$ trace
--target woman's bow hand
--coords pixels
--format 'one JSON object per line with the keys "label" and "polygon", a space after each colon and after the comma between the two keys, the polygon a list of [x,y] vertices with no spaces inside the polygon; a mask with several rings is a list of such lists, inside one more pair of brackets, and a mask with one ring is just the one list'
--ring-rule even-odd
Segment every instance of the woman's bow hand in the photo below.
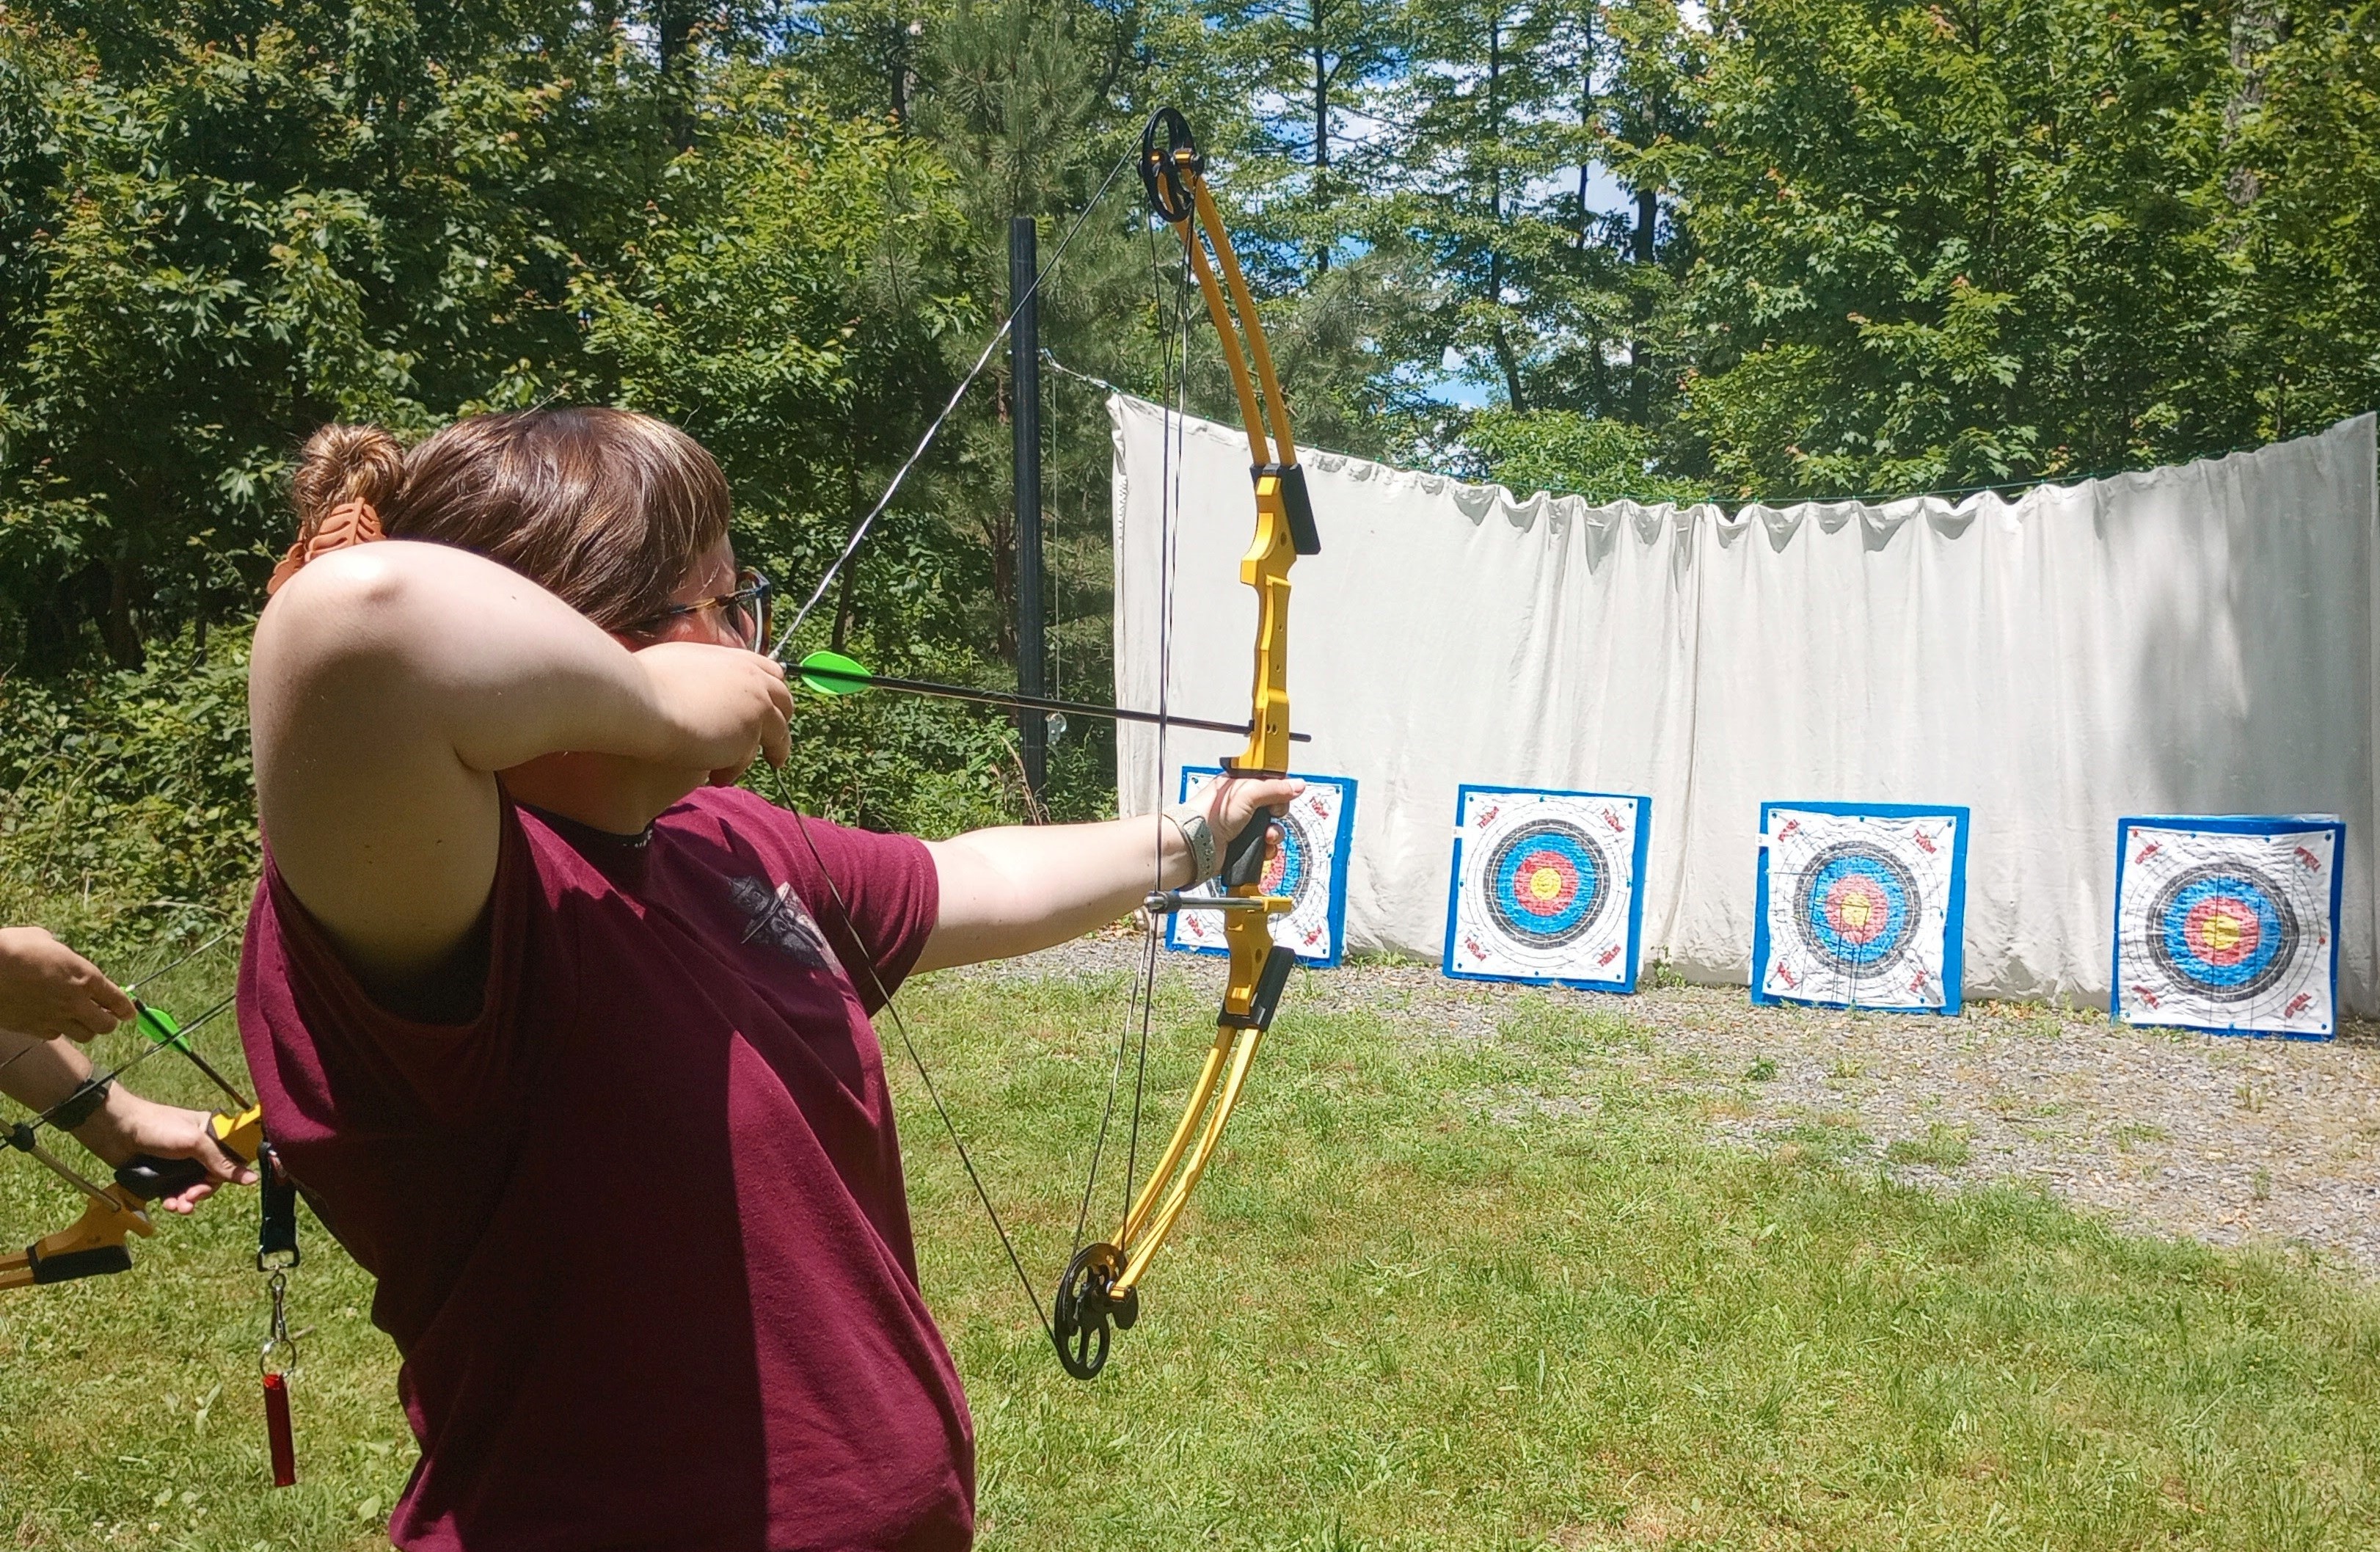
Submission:
{"label": "woman's bow hand", "polygon": [[[1191,800],[1202,805],[1220,845],[1226,852],[1248,824],[1267,823],[1286,813],[1289,804],[1305,789],[1304,781],[1288,777],[1240,777],[1229,774],[1212,782]],[[1268,849],[1280,841],[1277,826],[1267,839]]]}

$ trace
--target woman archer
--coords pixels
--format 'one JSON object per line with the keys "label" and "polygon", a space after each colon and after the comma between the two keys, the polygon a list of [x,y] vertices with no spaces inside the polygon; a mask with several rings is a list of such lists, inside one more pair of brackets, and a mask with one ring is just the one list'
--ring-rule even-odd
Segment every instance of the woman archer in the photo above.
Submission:
{"label": "woman archer", "polygon": [[706,451],[662,422],[612,409],[558,409],[471,418],[407,451],[383,432],[332,426],[313,437],[294,484],[301,532],[255,634],[250,704],[266,860],[241,968],[241,1028],[276,1148],[341,1241],[378,1280],[372,1316],[403,1354],[400,1392],[422,1457],[389,1529],[401,1547],[964,1547],[972,1536],[973,1433],[953,1365],[920,1295],[891,1106],[868,1014],[909,973],[1037,950],[1116,919],[1152,889],[1193,883],[1237,832],[1295,793],[1286,781],[1225,783],[1196,807],[1107,824],[984,830],[939,843],[799,820],[732,784],[755,758],[789,759],[789,694],[729,544],[727,485]]}

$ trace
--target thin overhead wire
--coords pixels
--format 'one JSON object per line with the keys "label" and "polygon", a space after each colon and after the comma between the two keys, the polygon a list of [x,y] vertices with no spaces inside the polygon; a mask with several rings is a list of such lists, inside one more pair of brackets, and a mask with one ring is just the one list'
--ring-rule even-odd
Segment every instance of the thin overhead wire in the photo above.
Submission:
{"label": "thin overhead wire", "polygon": [[1123,169],[1135,161],[1137,148],[1129,147],[1066,230],[1049,262],[1043,265],[1001,324],[872,507],[854,528],[846,544],[820,576],[816,587],[771,648],[771,656],[781,658],[786,646],[823,597],[923,457],[1009,334],[1019,312],[1038,291]]}

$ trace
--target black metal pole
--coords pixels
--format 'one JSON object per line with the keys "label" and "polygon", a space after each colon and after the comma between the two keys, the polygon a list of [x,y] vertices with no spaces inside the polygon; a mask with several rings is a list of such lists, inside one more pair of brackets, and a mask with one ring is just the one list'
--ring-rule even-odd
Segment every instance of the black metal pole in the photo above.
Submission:
{"label": "black metal pole", "polygon": [[[1014,507],[1017,685],[1021,695],[1038,697],[1046,694],[1043,586],[1041,469],[1038,377],[1038,297],[1032,287],[1038,268],[1036,223],[1030,216],[1012,217],[1009,235],[1010,299],[1014,315],[1011,332],[1012,404]],[[1042,802],[1047,783],[1047,716],[1029,711],[1019,718],[1025,775],[1036,806]]]}

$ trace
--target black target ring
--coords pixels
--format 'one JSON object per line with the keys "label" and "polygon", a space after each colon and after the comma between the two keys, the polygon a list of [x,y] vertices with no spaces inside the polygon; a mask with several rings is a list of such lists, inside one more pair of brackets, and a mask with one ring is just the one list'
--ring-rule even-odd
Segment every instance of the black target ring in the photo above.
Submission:
{"label": "black target ring", "polygon": [[1574,942],[1594,929],[1614,896],[1612,864],[1602,844],[1584,827],[1563,820],[1548,819],[1523,824],[1500,840],[1488,854],[1482,878],[1490,920],[1510,941],[1535,949],[1557,947]]}
{"label": "black target ring", "polygon": [[[2151,958],[2174,983],[2210,1001],[2228,1004],[2250,1001],[2270,991],[2294,967],[2302,927],[2286,892],[2261,870],[2235,862],[2198,864],[2164,883],[2147,909],[2146,934]],[[2219,925],[2228,930],[2221,935],[2210,930]]]}
{"label": "black target ring", "polygon": [[1799,939],[1814,957],[1845,975],[1862,977],[1882,974],[1904,958],[1916,941],[1923,910],[1919,885],[1902,860],[1867,841],[1840,841],[1819,851],[1803,870],[1794,916]]}

